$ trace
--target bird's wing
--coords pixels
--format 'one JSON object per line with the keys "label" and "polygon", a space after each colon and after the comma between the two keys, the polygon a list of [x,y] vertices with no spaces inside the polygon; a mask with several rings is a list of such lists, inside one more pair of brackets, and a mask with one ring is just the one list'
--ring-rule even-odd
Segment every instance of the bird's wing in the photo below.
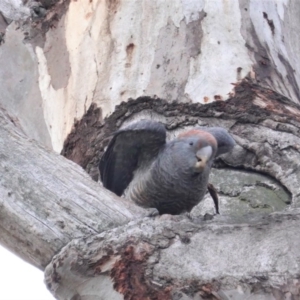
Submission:
{"label": "bird's wing", "polygon": [[218,148],[216,156],[226,153],[232,150],[232,149],[235,145],[236,144],[234,140],[231,136],[226,129],[219,127],[201,127],[198,129],[200,129],[209,133],[213,135],[217,141],[218,145]]}
{"label": "bird's wing", "polygon": [[135,170],[141,165],[145,166],[153,160],[166,142],[166,130],[163,124],[149,120],[142,120],[127,126],[127,127],[116,132],[109,144],[106,151],[100,161],[99,168],[102,182],[105,187],[120,196],[124,191],[132,180]]}

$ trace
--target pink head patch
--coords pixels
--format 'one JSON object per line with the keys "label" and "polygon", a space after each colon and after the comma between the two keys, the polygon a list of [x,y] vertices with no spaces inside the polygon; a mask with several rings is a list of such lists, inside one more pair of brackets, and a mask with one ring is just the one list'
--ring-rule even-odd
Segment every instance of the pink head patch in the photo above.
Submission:
{"label": "pink head patch", "polygon": [[189,130],[180,134],[179,133],[178,139],[186,138],[191,137],[198,137],[202,139],[205,139],[209,144],[215,148],[218,146],[217,142],[214,136],[211,134],[205,131],[198,129],[193,129]]}

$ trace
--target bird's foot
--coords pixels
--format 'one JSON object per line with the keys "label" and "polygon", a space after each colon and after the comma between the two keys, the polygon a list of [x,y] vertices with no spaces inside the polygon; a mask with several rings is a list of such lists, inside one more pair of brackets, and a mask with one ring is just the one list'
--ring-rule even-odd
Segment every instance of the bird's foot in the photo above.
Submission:
{"label": "bird's foot", "polygon": [[213,199],[215,207],[216,213],[217,214],[219,214],[219,201],[218,194],[216,188],[212,185],[214,184],[208,183],[207,188],[210,194]]}

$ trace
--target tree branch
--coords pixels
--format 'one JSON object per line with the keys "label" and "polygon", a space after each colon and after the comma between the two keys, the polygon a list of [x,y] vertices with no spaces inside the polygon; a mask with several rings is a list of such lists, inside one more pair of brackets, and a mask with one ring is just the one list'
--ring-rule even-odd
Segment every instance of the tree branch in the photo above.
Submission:
{"label": "tree branch", "polygon": [[127,223],[137,217],[143,216],[144,210],[131,203],[120,198],[101,187],[99,183],[93,182],[81,167],[57,154],[42,147],[34,141],[27,138],[14,124],[16,120],[11,119],[0,109],[0,171],[1,175],[0,184],[0,243],[30,263],[42,269],[48,264],[55,253],[62,247],[74,238],[91,234],[95,234],[114,227]]}
{"label": "tree branch", "polygon": [[300,260],[300,241],[299,236],[300,210],[296,208],[293,212],[275,213],[268,216],[256,215],[235,218],[219,215],[212,221],[204,221],[197,219],[192,222],[181,216],[174,216],[170,219],[164,216],[154,220],[148,218],[117,229],[83,239],[74,240],[55,256],[45,272],[47,286],[58,299],[77,299],[79,294],[82,299],[89,296],[93,299],[171,299],[256,299],[248,296],[255,293],[255,297],[272,296],[277,300],[286,299],[286,295],[300,296],[299,266]]}

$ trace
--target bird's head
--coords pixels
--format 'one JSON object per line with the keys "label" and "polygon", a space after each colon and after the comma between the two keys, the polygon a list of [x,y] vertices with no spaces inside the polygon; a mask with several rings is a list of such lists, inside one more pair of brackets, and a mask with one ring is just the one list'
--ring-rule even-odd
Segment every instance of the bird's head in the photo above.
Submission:
{"label": "bird's head", "polygon": [[198,129],[194,129],[183,133],[178,136],[178,140],[184,143],[187,148],[186,154],[190,157],[187,157],[189,165],[192,168],[193,172],[198,173],[202,172],[205,168],[209,167],[210,168],[217,151],[217,142],[214,136],[207,132]]}

